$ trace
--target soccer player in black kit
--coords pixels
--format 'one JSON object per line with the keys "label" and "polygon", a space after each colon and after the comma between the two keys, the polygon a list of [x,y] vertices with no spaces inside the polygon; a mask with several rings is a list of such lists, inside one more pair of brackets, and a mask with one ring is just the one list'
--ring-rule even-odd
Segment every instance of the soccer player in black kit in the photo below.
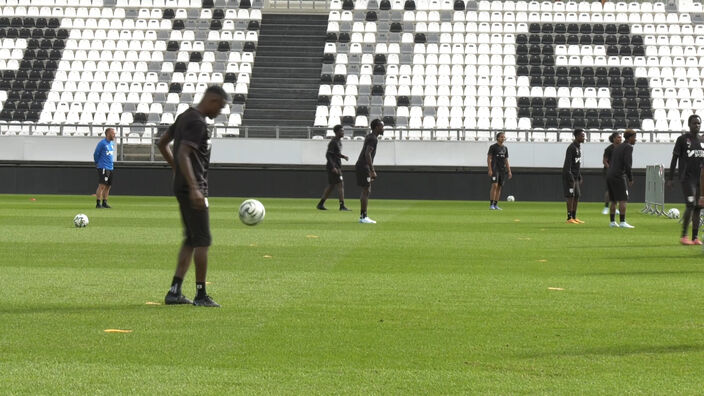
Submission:
{"label": "soccer player in black kit", "polygon": [[317,205],[317,209],[322,210],[327,210],[324,205],[325,202],[334,188],[337,186],[339,201],[339,211],[349,211],[344,202],[344,182],[342,174],[341,161],[343,158],[347,161],[349,158],[341,153],[342,144],[341,139],[344,135],[344,130],[342,125],[336,125],[333,129],[335,135],[331,140],[327,147],[326,156],[327,161],[326,165],[328,180],[328,185],[324,191],[321,199]]}
{"label": "soccer player in black kit", "polygon": [[[220,86],[212,86],[207,88],[197,107],[191,107],[181,113],[160,139],[157,145],[164,158],[173,168],[173,188],[179,205],[185,236],[178,257],[177,267],[169,290],[165,298],[165,305],[188,304],[209,307],[220,307],[206,292],[206,281],[208,258],[208,249],[211,244],[208,204],[208,172],[211,150],[211,143],[205,117],[216,118],[227,102],[227,93]],[[182,282],[191,264],[191,260],[195,261],[196,273],[196,296],[192,302],[181,293]],[[173,152],[169,146],[170,141],[174,141]]]}
{"label": "soccer player in black kit", "polygon": [[362,189],[360,199],[361,206],[359,223],[373,224],[377,222],[368,217],[367,212],[368,201],[371,191],[371,184],[377,177],[373,164],[376,152],[378,140],[378,136],[383,134],[384,128],[383,121],[376,119],[371,122],[371,132],[365,138],[362,150],[356,163],[355,168],[357,183]]}
{"label": "soccer player in black kit", "polygon": [[622,137],[620,133],[614,132],[608,138],[611,143],[604,151],[602,160],[603,166],[603,174],[606,186],[606,190],[604,195],[604,199],[605,205],[602,214],[609,214],[610,212],[609,205],[610,207],[610,199],[608,191],[608,183],[606,183],[607,173],[610,166],[611,160],[611,156],[614,150],[622,141]]}
{"label": "soccer player in black kit", "polygon": [[585,139],[585,135],[583,129],[575,129],[573,133],[574,139],[573,143],[567,147],[562,173],[564,192],[567,208],[567,223],[576,224],[583,224],[584,222],[578,219],[576,215],[579,198],[581,194],[580,186],[583,182],[580,168],[581,166],[581,145]]}
{"label": "soccer player in black kit", "polygon": [[512,175],[508,158],[508,148],[504,145],[505,135],[502,131],[496,134],[497,143],[490,146],[487,157],[488,169],[488,174],[490,178],[491,185],[490,194],[490,210],[502,210],[498,205],[498,200],[500,199],[501,191],[503,185],[507,179],[511,179]]}
{"label": "soccer player in black kit", "polygon": [[[700,204],[700,181],[702,161],[704,154],[701,143],[699,133],[701,125],[701,118],[697,115],[691,115],[688,119],[688,124],[690,131],[678,137],[675,144],[668,178],[667,185],[670,186],[674,177],[675,167],[679,162],[679,178],[685,199],[686,209],[682,221],[683,226],[681,236],[680,243],[684,245],[701,245],[702,243],[698,237],[700,222],[700,214],[702,206]],[[687,238],[687,231],[690,220],[692,223],[692,239]]]}
{"label": "soccer player in black kit", "polygon": [[[628,187],[633,186],[632,161],[633,146],[636,141],[636,134],[633,130],[627,129],[624,134],[625,143],[620,144],[614,149],[611,157],[611,161],[607,175],[607,179],[608,191],[611,203],[610,212],[610,227],[627,228],[635,228],[626,222],[626,209],[628,198]],[[620,222],[616,223],[615,219],[616,203],[619,205],[619,210]]]}

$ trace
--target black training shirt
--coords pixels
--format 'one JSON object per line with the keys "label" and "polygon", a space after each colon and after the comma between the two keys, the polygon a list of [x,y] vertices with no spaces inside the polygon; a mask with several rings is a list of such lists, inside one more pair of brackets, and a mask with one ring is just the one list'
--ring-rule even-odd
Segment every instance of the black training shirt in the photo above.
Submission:
{"label": "black training shirt", "polygon": [[189,187],[181,168],[181,164],[179,164],[178,155],[182,145],[186,145],[190,146],[194,149],[190,156],[191,163],[194,175],[199,188],[206,197],[208,193],[208,181],[207,174],[209,165],[211,150],[211,143],[205,119],[199,111],[191,107],[178,116],[174,123],[169,128],[167,132],[173,136],[174,140],[174,148],[173,146],[175,175],[174,176],[174,192],[177,194],[189,193]]}
{"label": "black training shirt", "polygon": [[368,147],[371,147],[371,155],[372,163],[375,157],[378,140],[377,136],[373,133],[369,133],[365,138],[363,146],[359,157],[356,164],[356,167],[361,168],[369,168],[369,164],[367,162],[365,153],[366,153]]}
{"label": "black training shirt", "polygon": [[569,145],[566,151],[565,160],[563,165],[563,169],[562,173],[567,176],[571,180],[581,180],[580,166],[581,168],[581,148],[579,147],[573,142],[573,143]]}
{"label": "black training shirt", "polygon": [[632,171],[632,160],[633,146],[625,141],[614,148],[611,160],[607,175],[610,178],[626,177],[628,181],[633,181]]}
{"label": "black training shirt", "polygon": [[496,144],[491,145],[487,154],[492,156],[492,171],[498,172],[502,172],[502,173],[507,171],[506,160],[509,158],[507,146]]}
{"label": "black training shirt", "polygon": [[704,155],[699,137],[687,132],[677,138],[673,152],[673,159],[670,170],[670,179],[674,177],[675,156],[679,164],[679,174],[680,180],[699,179],[702,162]]}
{"label": "black training shirt", "polygon": [[325,167],[329,170],[336,168],[341,168],[341,161],[342,155],[341,151],[342,145],[341,138],[333,137],[329,143],[327,148],[326,155],[327,162]]}

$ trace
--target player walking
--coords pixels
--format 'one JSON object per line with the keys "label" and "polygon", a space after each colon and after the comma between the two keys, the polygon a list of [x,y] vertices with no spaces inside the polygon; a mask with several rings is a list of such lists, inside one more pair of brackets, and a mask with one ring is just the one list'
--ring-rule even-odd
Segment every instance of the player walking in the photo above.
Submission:
{"label": "player walking", "polygon": [[488,174],[491,180],[490,197],[490,210],[503,210],[498,205],[498,200],[500,199],[502,187],[506,180],[512,178],[512,175],[508,158],[508,148],[504,145],[505,135],[502,131],[496,134],[497,143],[490,146],[487,157],[488,169]]}
{"label": "player walking", "polygon": [[[701,207],[700,198],[700,181],[702,161],[704,154],[701,143],[699,133],[701,125],[701,118],[695,114],[688,117],[688,124],[690,131],[678,137],[676,141],[671,162],[667,185],[671,186],[677,164],[679,172],[679,178],[685,199],[686,209],[682,221],[682,230],[680,243],[684,245],[702,245],[698,237]],[[690,220],[692,224],[692,239],[687,238],[687,231]]]}
{"label": "player walking", "polygon": [[344,130],[342,125],[336,125],[333,129],[335,135],[331,140],[327,147],[326,156],[327,161],[326,166],[328,178],[328,185],[324,191],[321,199],[317,205],[317,209],[322,210],[327,210],[324,205],[325,202],[334,188],[337,185],[339,201],[339,211],[349,211],[344,202],[344,182],[342,174],[341,159],[343,158],[347,161],[349,157],[341,153],[342,144],[341,139],[344,135]]}
{"label": "player walking", "polygon": [[[206,292],[206,280],[208,260],[208,249],[211,244],[208,204],[208,172],[211,150],[211,143],[205,117],[216,118],[227,102],[227,93],[220,86],[210,86],[205,92],[196,109],[192,107],[181,113],[158,142],[158,147],[164,158],[174,169],[173,188],[179,204],[185,237],[178,256],[177,266],[171,287],[165,297],[165,304],[192,304],[197,306],[220,307]],[[182,294],[181,288],[183,280],[191,264],[192,258],[195,263],[196,271],[196,296],[192,302]],[[172,139],[174,143],[172,151],[169,145]]]}
{"label": "player walking", "polygon": [[563,166],[562,174],[564,190],[564,194],[566,198],[567,212],[567,223],[576,224],[583,224],[584,222],[578,219],[576,215],[579,198],[581,194],[581,185],[583,181],[580,168],[581,166],[581,145],[585,139],[585,135],[583,129],[575,129],[573,133],[574,138],[573,143],[569,145],[567,149]]}
{"label": "player walking", "polygon": [[[625,143],[616,146],[611,157],[611,161],[607,175],[607,179],[608,193],[611,201],[610,212],[610,227],[631,228],[635,227],[626,222],[626,209],[628,198],[628,188],[634,184],[632,173],[632,160],[633,146],[636,141],[636,133],[629,129],[624,132]],[[617,201],[619,206],[620,223],[616,223],[615,218],[616,205]]]}
{"label": "player walking", "polygon": [[365,138],[364,143],[355,167],[357,183],[362,189],[360,199],[361,206],[359,223],[372,224],[377,222],[368,217],[367,212],[368,202],[371,191],[371,184],[377,177],[373,164],[376,152],[378,140],[378,136],[383,134],[384,128],[383,121],[376,119],[371,122],[371,132]]}
{"label": "player walking", "polygon": [[614,132],[608,138],[611,143],[604,151],[602,161],[604,166],[603,169],[603,174],[606,187],[606,190],[604,194],[604,200],[605,204],[601,214],[605,214],[603,215],[609,214],[610,199],[609,195],[607,179],[607,173],[610,166],[611,160],[611,156],[616,146],[618,146],[622,141],[622,137],[620,133]]}
{"label": "player walking", "polygon": [[114,167],[114,156],[115,150],[114,145],[115,131],[112,127],[105,130],[105,138],[98,143],[94,152],[94,162],[96,166],[98,174],[98,186],[96,192],[96,208],[112,208],[108,203],[108,198],[112,183]]}

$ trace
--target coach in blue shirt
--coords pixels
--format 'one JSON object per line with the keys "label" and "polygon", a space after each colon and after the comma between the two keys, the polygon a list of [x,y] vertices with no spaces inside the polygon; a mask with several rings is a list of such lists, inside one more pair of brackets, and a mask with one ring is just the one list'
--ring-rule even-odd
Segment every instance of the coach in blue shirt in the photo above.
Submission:
{"label": "coach in blue shirt", "polygon": [[115,149],[114,148],[115,131],[112,127],[105,130],[105,138],[98,143],[94,152],[94,160],[98,173],[98,180],[99,184],[96,193],[96,208],[112,208],[108,203],[109,192],[112,184],[113,174],[113,165]]}

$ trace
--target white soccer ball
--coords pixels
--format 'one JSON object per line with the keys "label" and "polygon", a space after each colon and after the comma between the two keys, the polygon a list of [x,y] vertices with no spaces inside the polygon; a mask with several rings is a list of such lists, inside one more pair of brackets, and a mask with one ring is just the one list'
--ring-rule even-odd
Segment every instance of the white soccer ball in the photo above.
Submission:
{"label": "white soccer ball", "polygon": [[668,210],[667,215],[671,218],[676,219],[680,218],[680,213],[678,209],[676,208],[672,208]]}
{"label": "white soccer ball", "polygon": [[509,202],[513,202],[515,201],[515,197],[513,195],[509,195],[507,198],[508,203]]}
{"label": "white soccer ball", "polygon": [[86,227],[89,223],[89,219],[88,219],[87,215],[81,213],[76,215],[73,220],[75,227],[82,228],[82,227]]}
{"label": "white soccer ball", "polygon": [[264,219],[266,211],[263,205],[260,201],[253,199],[247,199],[240,205],[238,213],[240,219],[244,224],[252,226],[258,224]]}

